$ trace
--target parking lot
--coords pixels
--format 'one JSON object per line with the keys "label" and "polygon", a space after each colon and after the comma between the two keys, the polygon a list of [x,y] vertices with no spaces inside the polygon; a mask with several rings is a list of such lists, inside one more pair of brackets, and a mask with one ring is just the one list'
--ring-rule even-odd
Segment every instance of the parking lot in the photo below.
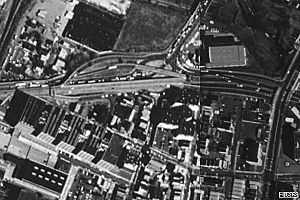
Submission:
{"label": "parking lot", "polygon": [[74,7],[74,15],[72,19],[68,23],[64,32],[63,31],[63,36],[68,37],[74,40],[90,47],[96,50],[100,51],[111,50],[113,47],[118,37],[119,33],[122,28],[124,21],[120,16],[110,14],[107,12],[102,11],[91,6],[81,3],[80,3]]}

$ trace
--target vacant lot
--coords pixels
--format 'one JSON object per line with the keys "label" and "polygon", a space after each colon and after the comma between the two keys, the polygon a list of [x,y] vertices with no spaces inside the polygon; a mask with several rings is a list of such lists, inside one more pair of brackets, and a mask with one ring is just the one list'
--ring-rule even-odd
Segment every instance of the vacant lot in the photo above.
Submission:
{"label": "vacant lot", "polygon": [[160,51],[166,49],[173,41],[188,18],[188,16],[184,13],[164,7],[150,4],[150,3],[138,1],[135,1],[132,6],[130,10],[120,35],[116,44],[113,50],[122,51]]}

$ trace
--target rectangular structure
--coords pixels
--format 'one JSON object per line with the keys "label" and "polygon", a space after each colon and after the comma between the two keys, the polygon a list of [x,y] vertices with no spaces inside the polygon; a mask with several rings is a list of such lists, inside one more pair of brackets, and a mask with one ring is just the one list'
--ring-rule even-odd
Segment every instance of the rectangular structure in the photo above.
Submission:
{"label": "rectangular structure", "polygon": [[15,177],[21,179],[28,181],[35,184],[49,189],[54,191],[58,193],[61,193],[68,175],[66,174],[54,169],[29,160],[24,160],[23,164],[17,166],[15,173]]}
{"label": "rectangular structure", "polygon": [[210,63],[207,63],[207,67],[229,67],[242,66],[246,66],[246,50],[243,46],[239,45],[233,45],[231,46],[215,46],[209,47],[209,55]]}

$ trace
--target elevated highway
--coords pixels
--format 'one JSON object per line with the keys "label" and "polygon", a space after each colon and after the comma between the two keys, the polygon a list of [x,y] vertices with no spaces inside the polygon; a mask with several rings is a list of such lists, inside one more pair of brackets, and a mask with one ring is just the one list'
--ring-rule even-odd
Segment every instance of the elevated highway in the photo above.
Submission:
{"label": "elevated highway", "polygon": [[[144,71],[153,72],[153,76],[155,74],[162,74],[166,76],[170,76],[174,77],[185,78],[186,76],[187,75],[176,72],[151,66],[138,64],[119,63],[112,66],[115,66],[117,68],[127,67],[129,68],[133,68],[130,72],[126,73],[126,76],[131,76],[136,70],[140,70]],[[87,81],[92,80],[103,79],[103,72],[104,74],[105,70],[109,70],[108,66],[102,66],[97,69],[98,70],[86,72],[85,73],[81,73],[69,79],[71,81],[69,82],[80,81]],[[117,73],[115,76],[118,77]],[[123,76],[121,75],[120,75],[121,77]]]}
{"label": "elevated highway", "polygon": [[[157,79],[135,80],[128,81],[108,82],[100,83],[84,84],[64,85],[54,86],[36,87],[32,87],[18,88],[21,90],[30,94],[37,96],[41,96],[48,97],[50,96],[55,97],[56,95],[61,99],[65,99],[69,101],[75,101],[75,100],[103,93],[108,94],[112,94],[130,92],[135,92],[146,89],[152,92],[159,92],[163,90],[167,87],[171,85],[175,85],[181,87],[183,87],[185,80],[184,78],[155,78]],[[12,94],[15,88],[8,89],[0,89],[0,96],[5,97]]]}
{"label": "elevated highway", "polygon": [[150,60],[148,61],[154,60],[161,59],[165,58],[166,54],[165,52],[153,53],[145,55],[141,55],[137,54],[136,55],[132,54],[128,55],[128,53],[112,52],[112,53],[99,57],[87,62],[80,66],[69,75],[63,82],[65,83],[69,81],[70,79],[76,75],[92,72],[103,67],[104,67],[115,64],[119,64],[120,62],[125,63],[127,62],[132,63],[136,63],[138,64],[144,60]]}
{"label": "elevated highway", "polygon": [[283,80],[277,79],[260,74],[250,73],[251,72],[233,71],[229,70],[213,69],[203,69],[205,70],[197,71],[193,74],[200,76],[207,75],[220,75],[224,76],[225,75],[235,77],[237,77],[250,80],[255,80],[260,82],[264,82],[267,84],[273,85],[277,86],[283,82]]}
{"label": "elevated highway", "polygon": [[[259,81],[255,81],[251,79],[247,79],[234,76],[220,75],[221,76],[208,75],[204,75],[206,76],[202,76],[198,78],[201,79],[201,82],[204,81],[214,81],[218,83],[221,82],[225,82],[243,85],[250,85],[254,88],[264,88],[272,90],[276,90],[277,86],[275,85],[271,85],[271,84]],[[199,82],[200,84],[200,81],[198,81]]]}
{"label": "elevated highway", "polygon": [[200,86],[203,87],[211,87],[209,86],[218,87],[232,89],[241,89],[241,90],[254,92],[261,93],[267,93],[271,95],[269,96],[273,96],[274,91],[275,90],[264,87],[260,87],[259,91],[258,89],[257,91],[257,86],[255,86],[248,84],[243,84],[243,87],[237,87],[240,85],[235,83],[229,82],[223,82],[205,81],[201,81]]}
{"label": "elevated highway", "polygon": [[149,91],[161,91],[170,85],[175,85],[180,86],[185,82],[185,78],[163,78],[159,79],[134,80],[129,81],[107,82],[99,83],[85,84],[69,85],[65,85],[57,86],[53,87],[54,93],[65,96],[88,95],[100,93],[118,93],[133,92],[145,89]]}

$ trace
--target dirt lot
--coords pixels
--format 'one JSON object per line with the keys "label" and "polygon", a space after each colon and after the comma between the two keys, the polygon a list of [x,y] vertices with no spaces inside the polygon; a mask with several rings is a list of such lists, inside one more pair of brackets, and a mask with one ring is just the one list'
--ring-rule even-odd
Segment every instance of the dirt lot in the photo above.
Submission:
{"label": "dirt lot", "polygon": [[[53,35],[53,31],[51,31],[56,17],[60,17],[64,15],[66,11],[67,4],[65,1],[59,0],[38,0],[32,9],[28,12],[27,16],[34,19],[38,20],[38,21],[46,26],[47,30],[45,33],[45,37],[53,40],[55,36]],[[44,17],[39,17],[38,18],[37,13],[41,11],[44,12]],[[63,27],[67,24],[62,24]]]}

